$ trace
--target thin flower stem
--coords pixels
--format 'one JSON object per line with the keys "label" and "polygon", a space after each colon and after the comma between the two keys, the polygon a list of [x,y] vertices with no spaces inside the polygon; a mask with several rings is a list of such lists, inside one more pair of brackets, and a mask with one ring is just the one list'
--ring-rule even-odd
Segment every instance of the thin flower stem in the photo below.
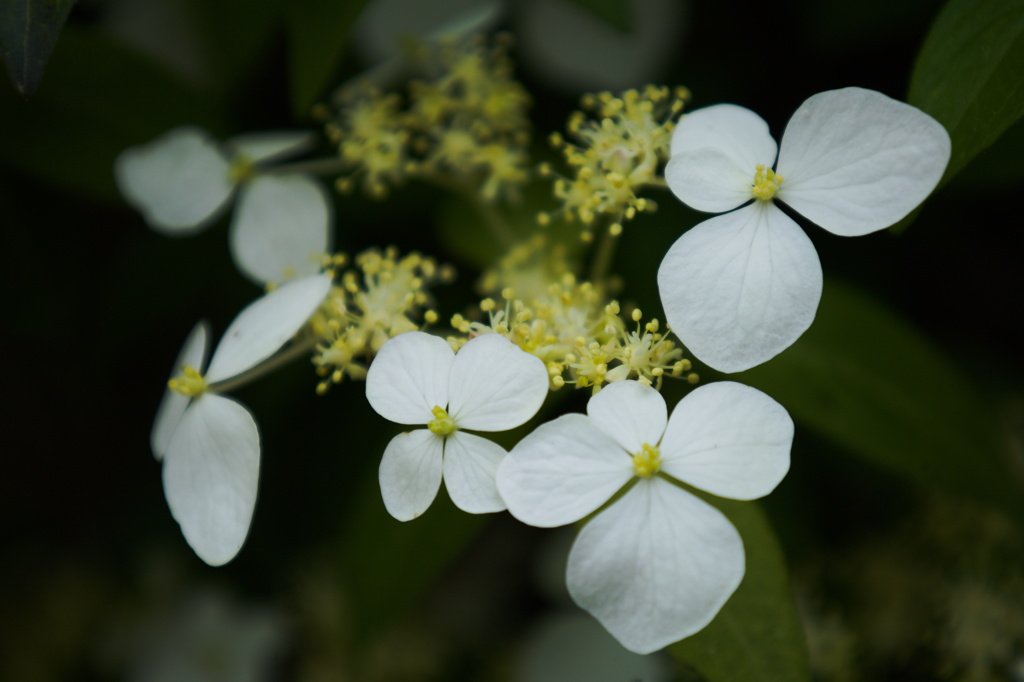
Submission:
{"label": "thin flower stem", "polygon": [[290,164],[286,164],[264,168],[257,168],[257,174],[275,175],[295,173],[301,173],[325,175],[339,172],[345,169],[346,164],[341,158],[326,158],[307,161],[302,161]]}
{"label": "thin flower stem", "polygon": [[589,279],[595,286],[599,286],[608,273],[614,256],[616,246],[619,238],[613,234],[607,226],[602,229],[599,243],[593,260],[591,266]]}
{"label": "thin flower stem", "polygon": [[318,338],[310,333],[308,337],[296,342],[245,373],[220,382],[210,384],[209,391],[217,393],[227,393],[246,385],[259,378],[309,353],[317,344]]}

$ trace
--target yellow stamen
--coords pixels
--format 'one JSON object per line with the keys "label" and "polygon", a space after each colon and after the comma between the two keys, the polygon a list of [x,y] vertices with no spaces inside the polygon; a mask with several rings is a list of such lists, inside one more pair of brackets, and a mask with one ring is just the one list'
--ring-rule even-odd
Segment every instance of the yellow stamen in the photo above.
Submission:
{"label": "yellow stamen", "polygon": [[435,418],[427,424],[428,429],[433,433],[439,436],[446,437],[451,435],[456,430],[456,426],[444,409],[439,406],[435,406],[432,411]]}
{"label": "yellow stamen", "polygon": [[773,199],[784,179],[781,175],[777,175],[772,169],[768,169],[762,164],[756,164],[752,188],[752,193],[757,200],[767,201]]}
{"label": "yellow stamen", "polygon": [[649,478],[660,470],[661,464],[660,450],[655,446],[644,443],[640,451],[633,455],[633,461],[634,471],[636,475],[642,478]]}
{"label": "yellow stamen", "polygon": [[207,383],[204,377],[196,370],[190,366],[184,366],[182,372],[182,374],[168,381],[168,388],[173,391],[189,397],[197,397],[206,391],[207,387]]}

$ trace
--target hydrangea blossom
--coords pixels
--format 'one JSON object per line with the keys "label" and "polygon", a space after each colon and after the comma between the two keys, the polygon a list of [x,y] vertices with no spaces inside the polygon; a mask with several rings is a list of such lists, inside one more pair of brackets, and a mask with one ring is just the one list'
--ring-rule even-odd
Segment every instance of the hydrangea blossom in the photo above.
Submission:
{"label": "hydrangea blossom", "polygon": [[745,568],[742,540],[726,516],[677,485],[677,480],[723,497],[748,500],[768,494],[787,473],[794,426],[786,410],[761,391],[729,381],[698,387],[679,403],[669,419],[664,399],[657,391],[634,380],[611,384],[589,400],[586,414],[568,414],[542,425],[516,445],[498,468],[497,486],[511,513],[523,522],[544,528],[572,523],[602,509],[579,533],[568,559],[567,586],[574,601],[597,618],[629,651],[648,654],[704,628],[740,584]]}
{"label": "hydrangea blossom", "polygon": [[858,236],[884,229],[906,216],[936,188],[950,156],[950,139],[942,125],[918,109],[873,91],[853,87],[819,93],[806,100],[792,116],[778,148],[762,118],[745,108],[726,104],[704,108],[683,116],[673,134],[670,160],[665,171],[666,182],[679,199],[696,210],[720,214],[687,231],[668,251],[658,271],[659,288],[668,323],[690,351],[709,366],[724,372],[739,372],[764,362],[791,345],[812,323],[822,291],[822,272],[815,249],[803,230],[774,203],[778,201],[837,236]]}
{"label": "hydrangea blossom", "polygon": [[332,204],[320,180],[305,174],[270,174],[257,172],[264,165],[304,151],[311,141],[310,133],[299,131],[264,133],[236,137],[223,146],[203,130],[193,127],[182,127],[171,130],[150,143],[124,150],[115,163],[115,179],[126,200],[141,212],[152,229],[176,237],[199,232],[225,211],[237,190],[240,199],[229,231],[229,246],[237,266],[248,277],[259,284],[315,274],[321,265],[316,257],[332,249]]}
{"label": "hydrangea blossom", "polygon": [[260,441],[256,424],[249,410],[233,399],[217,394],[217,384],[235,378],[266,360],[294,336],[327,295],[332,280],[324,274],[289,282],[249,305],[230,323],[204,374],[200,372],[208,352],[208,327],[202,321],[192,330],[176,362],[174,371],[182,373],[173,378],[158,410],[151,434],[151,446],[155,457],[163,462],[162,476],[165,495],[173,517],[178,522],[188,544],[202,560],[211,565],[225,564],[237,554],[247,535],[255,503],[260,465]]}
{"label": "hydrangea blossom", "polygon": [[443,480],[454,504],[469,513],[488,513],[506,509],[494,483],[495,472],[507,451],[491,441],[463,430],[504,431],[523,424],[538,411],[548,391],[548,375],[542,360],[523,351],[499,334],[485,334],[469,340],[456,354],[444,339],[413,330],[387,340],[370,366],[366,380],[366,397],[377,414],[397,423],[427,427],[395,436],[386,448],[380,465],[379,476],[384,504],[391,515],[403,522],[417,517],[430,506]]}

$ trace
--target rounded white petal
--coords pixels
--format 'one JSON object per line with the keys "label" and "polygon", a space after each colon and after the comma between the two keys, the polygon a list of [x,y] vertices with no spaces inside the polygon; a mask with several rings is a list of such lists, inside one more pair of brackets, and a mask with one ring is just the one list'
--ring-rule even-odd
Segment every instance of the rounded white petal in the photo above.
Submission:
{"label": "rounded white petal", "polygon": [[503,511],[507,507],[498,492],[495,482],[497,468],[508,453],[500,445],[476,435],[458,431],[445,440],[443,468],[445,485],[454,504],[464,511],[476,514]]}
{"label": "rounded white petal", "polygon": [[711,213],[721,213],[735,209],[753,198],[751,191],[754,167],[738,166],[733,159],[718,149],[703,148],[688,151],[672,156],[665,168],[665,180],[677,198],[694,210]]}
{"label": "rounded white petal", "polygon": [[582,529],[570,553],[567,574],[569,592],[576,603],[596,617],[625,648],[640,654],[650,653],[701,630],[711,621],[739,585],[746,570],[742,542],[735,528],[720,512],[685,491],[655,477],[641,482]]}
{"label": "rounded white petal", "polygon": [[253,163],[261,162],[265,163],[300,154],[310,149],[316,143],[316,134],[310,131],[299,131],[272,131],[240,135],[233,138],[227,142],[227,147],[235,154],[243,157]]}
{"label": "rounded white petal", "polygon": [[736,499],[748,500],[766,495],[774,489],[788,471],[794,430],[793,422],[785,408],[761,391],[735,382],[718,382],[699,387],[684,398],[673,411],[661,445],[662,470],[675,478],[719,496]]}
{"label": "rounded white petal", "polygon": [[251,303],[238,314],[228,327],[214,352],[206,377],[208,382],[213,383],[225,380],[245,372],[271,356],[296,334],[316,310],[326,296],[331,286],[331,278],[326,275],[317,275],[286,283]]}
{"label": "rounded white petal", "polygon": [[[151,448],[156,459],[162,460],[174,431],[178,425],[191,399],[191,397],[166,389],[157,410],[150,436]],[[186,366],[201,372],[204,367],[209,349],[209,326],[205,321],[201,321],[193,328],[182,347],[173,365],[170,379],[178,376]]]}
{"label": "rounded white petal", "polygon": [[568,414],[541,425],[517,444],[497,469],[497,487],[511,514],[524,523],[541,527],[553,527],[577,521],[600,507],[634,476],[631,456],[594,426],[590,418],[580,414]]}
{"label": "rounded white petal", "polygon": [[755,167],[758,163],[770,168],[775,162],[777,147],[766,122],[750,109],[730,104],[721,104],[695,110],[682,116],[674,129],[670,145],[671,156],[700,149],[715,149],[731,159],[735,166],[748,170],[748,181],[752,181]]}
{"label": "rounded white petal", "polygon": [[434,418],[433,407],[445,408],[449,403],[448,387],[449,377],[455,354],[444,339],[420,331],[411,331],[399,335],[385,342],[369,367],[366,379],[366,397],[372,408],[385,419],[402,424],[426,424]]}
{"label": "rounded white petal", "polygon": [[390,442],[384,452],[379,469],[379,479],[383,501],[388,512],[397,520],[408,521],[421,515],[430,505],[435,498],[441,482],[444,439],[425,429],[398,434]]}
{"label": "rounded white petal", "polygon": [[664,399],[658,391],[637,381],[620,381],[607,386],[589,400],[586,411],[594,425],[629,453],[635,454],[641,450],[644,444],[655,446],[661,441],[669,417]]}
{"label": "rounded white petal", "polygon": [[201,129],[186,127],[174,129],[147,144],[129,148],[122,152],[115,161],[115,179],[122,194],[131,205],[142,213],[148,224],[156,230],[173,235],[183,235],[195,232],[210,224],[226,206],[233,190],[228,174],[229,160],[214,139]]}
{"label": "rounded white petal", "polygon": [[521,425],[533,417],[540,408],[548,392],[548,375],[543,360],[524,351],[501,335],[485,334],[470,340],[459,350],[452,365],[449,383],[449,414],[459,428],[486,431],[502,431]]}
{"label": "rounded white petal", "polygon": [[316,274],[320,269],[320,257],[331,249],[332,204],[324,187],[317,178],[301,175],[260,175],[242,187],[229,234],[229,246],[236,265],[247,277],[260,284]]}
{"label": "rounded white petal", "polygon": [[943,126],[922,111],[874,91],[851,87],[816,94],[805,101],[789,121],[781,145],[777,171],[785,178],[776,196],[804,216],[830,232],[843,236],[859,236],[888,227],[906,216],[932,192],[942,176],[949,159],[951,147],[949,136]]}
{"label": "rounded white petal", "polygon": [[248,410],[233,399],[205,393],[191,404],[174,433],[164,458],[162,477],[165,495],[173,516],[179,524],[188,544],[204,562],[216,566],[228,562],[238,553],[247,535],[256,501],[260,461],[260,444],[257,426]]}
{"label": "rounded white petal", "polygon": [[811,242],[798,225],[771,203],[756,202],[738,211],[711,218],[683,234],[668,251],[658,271],[659,291],[669,326],[691,352],[704,363],[722,372],[738,372],[765,362],[792,344],[809,326],[813,320],[822,291],[822,272],[816,252]]}

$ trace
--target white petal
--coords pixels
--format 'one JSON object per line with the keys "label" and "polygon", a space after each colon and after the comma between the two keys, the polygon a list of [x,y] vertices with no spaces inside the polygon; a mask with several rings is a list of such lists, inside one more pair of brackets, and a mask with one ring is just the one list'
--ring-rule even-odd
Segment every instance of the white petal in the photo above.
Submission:
{"label": "white petal", "polygon": [[510,512],[522,522],[539,527],[553,527],[577,521],[598,508],[634,476],[631,457],[617,444],[596,428],[588,417],[580,414],[568,414],[541,425],[516,445],[497,469],[497,487]]}
{"label": "white petal", "polygon": [[735,209],[753,198],[751,191],[755,166],[740,166],[729,156],[717,149],[701,148],[680,153],[671,157],[665,169],[665,179],[672,192],[684,203],[695,210],[712,213],[721,213]]}
{"label": "white petal", "polygon": [[607,386],[589,400],[586,411],[594,425],[628,452],[634,454],[640,451],[644,444],[655,446],[661,441],[668,418],[667,408],[664,399],[658,391],[637,381],[622,381]]}
{"label": "white petal", "polygon": [[458,428],[487,431],[502,431],[521,425],[533,417],[540,408],[548,392],[548,375],[543,360],[524,351],[501,335],[485,334],[469,340],[459,351],[452,366],[449,384],[449,413]]}
{"label": "white petal", "polygon": [[781,146],[777,171],[785,178],[776,196],[801,214],[830,232],[843,236],[859,236],[890,226],[907,215],[931,193],[942,176],[949,159],[951,146],[949,137],[942,125],[920,110],[874,91],[857,88],[843,88],[814,95],[804,102],[788,123]]}
{"label": "white petal", "polygon": [[734,526],[718,511],[690,494],[655,477],[641,482],[582,529],[570,553],[567,574],[568,590],[576,603],[596,617],[624,647],[639,654],[651,653],[702,629],[711,621],[741,582],[745,568],[742,542]]}
{"label": "white petal", "polygon": [[729,104],[721,104],[702,108],[683,115],[677,123],[673,132],[670,146],[671,156],[698,149],[707,148],[717,149],[734,160],[736,165],[750,168],[750,175],[752,179],[755,165],[764,164],[769,167],[775,162],[777,146],[770,134],[768,125],[759,115],[746,108]]}
{"label": "white petal", "polygon": [[193,233],[211,223],[226,206],[234,187],[228,177],[229,160],[214,139],[198,128],[187,127],[174,129],[147,144],[129,148],[122,152],[115,161],[115,178],[122,194],[131,205],[141,212],[149,225],[159,231],[176,235]]}
{"label": "white petal", "polygon": [[331,286],[331,278],[325,274],[288,282],[256,300],[240,312],[228,327],[214,352],[206,377],[210,383],[222,381],[240,374],[255,366],[272,355],[294,336],[312,315],[326,296]]}
{"label": "white petal", "polygon": [[261,175],[242,187],[229,234],[231,252],[236,264],[245,275],[259,284],[312,275],[320,271],[320,256],[331,249],[332,205],[325,189],[317,179],[302,175]]}
{"label": "white petal", "polygon": [[172,514],[180,526],[188,544],[204,562],[215,566],[228,562],[237,554],[247,536],[256,500],[260,461],[260,445],[257,427],[249,411],[235,400],[213,394],[205,394],[194,401],[183,417],[169,444],[163,466],[164,492]]}
{"label": "white petal", "polygon": [[457,432],[446,439],[444,450],[444,481],[449,494],[454,504],[464,511],[476,514],[503,511],[507,507],[498,492],[495,482],[496,471],[501,461],[506,457],[507,453],[501,446],[487,439],[465,432]]}
{"label": "white petal", "polygon": [[673,411],[661,446],[662,470],[680,480],[719,496],[747,500],[763,496],[772,491],[788,471],[794,430],[792,419],[780,404],[759,390],[733,382],[718,382],[699,387],[684,398]]}
{"label": "white petal", "polygon": [[372,408],[384,418],[402,424],[425,424],[434,419],[432,412],[434,407],[446,408],[448,401],[448,381],[455,354],[444,339],[420,331],[411,331],[399,335],[385,342],[369,367],[366,379],[366,397]]}
{"label": "white petal", "polygon": [[408,521],[421,515],[430,505],[435,498],[441,482],[444,439],[425,429],[398,434],[391,440],[384,453],[379,467],[379,479],[383,501],[388,512],[397,520]]}
{"label": "white petal", "polygon": [[[191,398],[173,391],[166,389],[157,411],[150,437],[151,448],[156,459],[162,460],[174,431],[178,425],[189,403]],[[173,366],[170,378],[178,376],[186,366],[201,372],[205,365],[208,352],[209,325],[204,321],[200,321],[191,331],[177,357]]]}
{"label": "white petal", "polygon": [[771,203],[757,202],[738,211],[715,217],[701,223],[682,235],[668,251],[659,269],[658,278],[659,290],[668,324],[691,352],[704,363],[722,372],[738,372],[765,362],[792,344],[809,326],[813,320],[822,290],[822,272],[814,247],[800,227]]}
{"label": "white petal", "polygon": [[253,163],[261,162],[265,163],[300,154],[310,149],[316,143],[316,134],[310,131],[303,131],[280,131],[253,133],[237,136],[228,141],[227,145],[233,153],[243,157]]}

